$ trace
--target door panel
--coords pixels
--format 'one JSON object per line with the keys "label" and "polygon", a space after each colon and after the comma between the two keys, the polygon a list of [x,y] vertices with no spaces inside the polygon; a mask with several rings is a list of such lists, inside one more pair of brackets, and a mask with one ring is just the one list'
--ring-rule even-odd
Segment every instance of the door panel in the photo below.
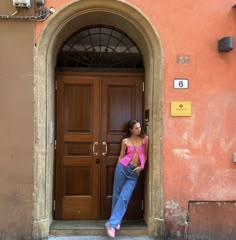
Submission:
{"label": "door panel", "polygon": [[[102,94],[103,98],[102,103],[102,141],[107,142],[107,154],[103,157],[101,165],[102,169],[101,182],[101,209],[105,209],[102,213],[102,218],[107,218],[110,214],[111,210],[112,194],[114,174],[114,170],[117,162],[120,151],[121,141],[127,134],[127,121],[130,119],[142,119],[142,87],[143,77],[121,76],[103,76],[102,83]],[[141,181],[140,181],[130,202],[125,218],[134,219],[142,218],[142,200],[143,196],[142,191],[143,191]]]}
{"label": "door panel", "polygon": [[[56,137],[57,141],[56,156],[56,168],[55,197],[56,201],[55,218],[68,220],[91,219],[101,219],[106,218],[110,215],[111,209],[111,199],[113,184],[114,171],[120,150],[121,139],[127,134],[127,121],[130,119],[142,119],[142,85],[143,77],[141,76],[111,74],[97,75],[80,75],[78,74],[60,73],[57,78],[58,85],[57,96],[57,130]],[[127,213],[125,217],[131,219],[142,219],[143,179],[142,174],[136,189],[131,200]]]}
{"label": "door panel", "polygon": [[99,167],[96,163],[96,156],[94,153],[94,143],[98,141],[99,118],[97,118],[99,111],[99,100],[98,96],[99,86],[97,77],[83,77],[72,75],[59,75],[57,79],[58,83],[57,104],[57,138],[56,161],[56,208],[55,215],[57,219],[97,219],[99,216],[99,187],[97,179],[99,178]]}

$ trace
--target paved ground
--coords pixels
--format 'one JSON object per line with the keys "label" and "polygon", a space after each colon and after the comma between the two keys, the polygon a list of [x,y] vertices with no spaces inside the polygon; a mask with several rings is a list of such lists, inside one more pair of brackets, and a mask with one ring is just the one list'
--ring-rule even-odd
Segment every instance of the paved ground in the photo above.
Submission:
{"label": "paved ground", "polygon": [[[106,240],[111,239],[111,238],[103,236],[96,236],[92,235],[94,236],[66,236],[62,237],[58,236],[49,236],[48,240]],[[153,240],[156,238],[146,237],[147,236],[133,237],[118,236],[114,239],[119,240],[133,240],[131,239],[140,240]]]}

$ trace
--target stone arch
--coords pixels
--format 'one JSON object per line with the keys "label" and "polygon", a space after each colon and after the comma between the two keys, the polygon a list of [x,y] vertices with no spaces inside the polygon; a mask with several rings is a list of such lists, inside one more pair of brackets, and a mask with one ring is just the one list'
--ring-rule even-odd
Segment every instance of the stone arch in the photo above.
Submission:
{"label": "stone arch", "polygon": [[149,161],[145,186],[145,214],[144,218],[150,235],[159,236],[162,234],[164,226],[163,219],[163,209],[162,205],[163,199],[162,164],[162,131],[163,127],[162,120],[163,96],[163,70],[164,58],[160,38],[151,23],[143,13],[129,3],[122,1],[100,0],[102,1],[86,0],[83,0],[70,3],[52,17],[42,31],[35,49],[35,77],[34,102],[35,100],[34,113],[35,130],[34,143],[34,209],[33,216],[34,220],[33,225],[33,239],[41,239],[48,236],[50,224],[53,220],[52,208],[53,204],[54,142],[54,87],[56,56],[58,51],[63,42],[74,32],[87,25],[91,25],[95,23],[106,24],[116,27],[128,34],[138,46],[143,55],[145,70],[145,109],[149,109],[148,133],[150,138],[149,155]]}

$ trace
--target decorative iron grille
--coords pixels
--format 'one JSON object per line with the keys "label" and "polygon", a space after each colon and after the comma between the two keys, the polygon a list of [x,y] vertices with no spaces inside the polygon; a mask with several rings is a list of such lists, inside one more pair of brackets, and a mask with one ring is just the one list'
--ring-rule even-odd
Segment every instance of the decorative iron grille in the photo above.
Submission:
{"label": "decorative iron grille", "polygon": [[138,69],[143,69],[143,62],[141,53],[136,45],[126,34],[115,28],[101,25],[96,26],[91,26],[88,28],[83,29],[75,34],[66,41],[61,48],[58,55],[57,63],[57,67],[62,68],[97,68],[101,69],[105,68]]}

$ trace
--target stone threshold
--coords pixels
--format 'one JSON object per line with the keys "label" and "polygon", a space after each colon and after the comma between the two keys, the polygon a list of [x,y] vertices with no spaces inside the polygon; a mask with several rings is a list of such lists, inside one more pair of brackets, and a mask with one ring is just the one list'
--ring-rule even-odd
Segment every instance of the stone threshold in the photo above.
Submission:
{"label": "stone threshold", "polygon": [[[106,232],[104,226],[106,221],[104,220],[91,220],[69,221],[63,221],[55,220],[57,221],[53,221],[50,227],[50,233],[48,234],[55,236],[65,236],[86,235],[97,235],[106,236]],[[137,221],[127,220],[122,223],[121,230],[117,231],[117,235],[124,236],[148,236],[148,232],[147,227],[143,221]]]}

